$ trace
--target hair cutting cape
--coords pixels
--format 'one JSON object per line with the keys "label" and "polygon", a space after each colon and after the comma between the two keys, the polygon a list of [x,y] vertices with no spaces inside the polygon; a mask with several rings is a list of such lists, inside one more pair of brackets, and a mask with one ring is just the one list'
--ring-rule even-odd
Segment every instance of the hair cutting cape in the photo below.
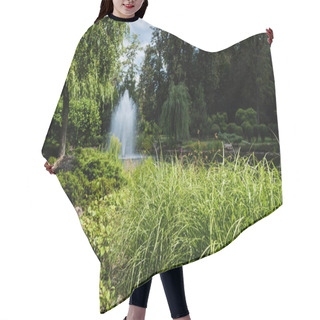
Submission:
{"label": "hair cutting cape", "polygon": [[74,207],[84,232],[101,265],[99,293],[100,313],[104,313],[127,299],[135,288],[146,282],[155,274],[205,258],[224,248],[247,228],[276,210],[282,203],[280,154],[274,80],[270,47],[267,31],[257,34],[217,52],[210,52],[197,48],[170,33],[153,26],[141,18],[117,19],[107,15],[87,30],[78,44],[41,151],[53,169],[66,195]]}

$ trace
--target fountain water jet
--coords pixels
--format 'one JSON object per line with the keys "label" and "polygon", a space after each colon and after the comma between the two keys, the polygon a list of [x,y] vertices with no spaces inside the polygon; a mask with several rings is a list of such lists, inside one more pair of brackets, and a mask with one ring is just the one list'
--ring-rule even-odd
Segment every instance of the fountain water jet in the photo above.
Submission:
{"label": "fountain water jet", "polygon": [[111,117],[110,134],[108,145],[110,147],[111,136],[114,135],[120,140],[121,144],[120,158],[125,160],[126,159],[141,159],[146,156],[139,154],[135,153],[135,150],[137,131],[136,125],[137,121],[137,108],[135,104],[129,96],[128,90],[126,89],[114,111],[113,112]]}

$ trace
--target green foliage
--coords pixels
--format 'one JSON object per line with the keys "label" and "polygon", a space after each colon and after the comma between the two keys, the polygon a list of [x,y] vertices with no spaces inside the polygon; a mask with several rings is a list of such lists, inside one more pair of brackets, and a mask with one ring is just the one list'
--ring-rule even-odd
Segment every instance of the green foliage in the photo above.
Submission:
{"label": "green foliage", "polygon": [[[226,159],[223,164],[215,164],[211,162],[206,169],[199,160],[198,165],[190,163],[184,164],[177,158],[172,162],[154,162],[150,157],[133,171],[131,183],[117,192],[90,206],[89,217],[82,219],[84,228],[88,233],[101,262],[101,281],[104,292],[120,299],[128,296],[133,286],[141,285],[154,271],[163,272],[173,265],[184,264],[217,252],[236,239],[241,232],[257,221],[275,211],[282,203],[281,177],[278,169],[264,159],[259,163],[253,155],[252,159],[237,157],[233,162]],[[101,297],[101,301],[107,303],[106,297]]]}
{"label": "green foliage", "polygon": [[213,123],[211,127],[211,131],[213,134],[214,136],[217,132],[217,135],[221,130],[220,131],[220,126],[217,124]]}
{"label": "green foliage", "polygon": [[244,137],[246,137],[250,141],[253,136],[253,127],[250,123],[249,121],[245,120],[241,125],[241,126],[243,129]]}
{"label": "green foliage", "polygon": [[220,113],[221,112],[217,112],[217,113],[212,115],[211,117],[211,121],[213,125],[214,124],[218,125],[222,132],[226,131],[227,125],[228,117],[226,112]]}
{"label": "green foliage", "polygon": [[[74,172],[69,171],[65,172],[60,170],[57,176],[62,186],[73,206],[78,206],[82,208],[86,207],[88,200],[86,193],[87,187],[89,183],[86,177],[80,170],[76,168]],[[89,196],[90,199],[90,193]]]}
{"label": "green foliage", "polygon": [[278,139],[278,127],[276,123],[269,123],[267,127],[268,129],[268,136],[272,138],[273,139]]}
{"label": "green foliage", "polygon": [[233,133],[239,136],[242,136],[243,132],[243,130],[241,126],[239,126],[235,123],[229,123],[227,126],[226,132],[229,133]]}
{"label": "green foliage", "polygon": [[207,142],[207,146],[206,148],[207,150],[211,150],[215,151],[221,149],[222,149],[222,141],[217,139],[213,139],[215,140],[211,140]]}
{"label": "green foliage", "polygon": [[50,164],[54,164],[56,162],[57,158],[52,156],[48,159],[48,163]]}
{"label": "green foliage", "polygon": [[160,127],[154,122],[150,122],[144,119],[140,119],[142,120],[138,123],[139,134],[136,141],[136,146],[138,150],[151,151],[153,150],[153,143],[159,139]]}
{"label": "green foliage", "polygon": [[243,136],[243,131],[242,127],[237,125],[234,129],[234,133],[239,136]]}
{"label": "green foliage", "polygon": [[61,121],[62,103],[62,99],[60,96],[60,98],[57,105],[56,110],[52,118],[46,138],[44,144],[42,148],[42,152],[46,158],[50,157],[51,156],[58,157],[59,148],[59,144],[58,142],[60,138]]}
{"label": "green foliage", "polygon": [[186,85],[182,82],[175,86],[171,81],[169,88],[169,93],[167,98],[162,107],[162,112],[160,118],[161,128],[163,128],[164,132],[178,141],[184,139],[188,139],[190,134],[189,133],[189,127],[190,121],[189,114],[189,110],[191,106],[191,99]]}
{"label": "green foliage", "polygon": [[97,145],[97,142],[95,138],[99,135],[101,127],[101,121],[99,113],[99,108],[95,101],[91,99],[84,97],[78,100],[70,100],[70,108],[68,120],[68,128],[71,128],[67,131],[73,133],[68,136],[68,141],[74,146],[82,146]]}
{"label": "green foliage", "polygon": [[200,133],[200,137],[204,137],[210,134],[210,129],[211,123],[209,118],[207,114],[206,105],[203,86],[202,83],[199,83],[195,90],[195,97],[192,106],[191,118],[192,120],[190,124],[190,131],[192,135],[195,135],[198,131],[198,129]]}
{"label": "green foliage", "polygon": [[266,137],[267,137],[269,132],[268,133],[268,129],[266,125],[264,124],[260,124],[258,127],[259,134],[262,140],[263,141],[264,141]]}
{"label": "green foliage", "polygon": [[149,151],[149,152],[153,150],[153,143],[154,139],[153,135],[149,134],[147,134],[143,132],[144,133],[140,133],[138,137],[136,143],[137,141],[137,148],[142,150],[145,151]]}
{"label": "green foliage", "polygon": [[169,138],[170,139],[166,140],[165,145],[167,149],[176,149],[178,146],[177,139],[176,141],[173,137],[169,137]]}
{"label": "green foliage", "polygon": [[140,132],[143,132],[148,134],[153,133],[153,130],[151,122],[147,121],[146,119],[142,118],[138,123],[138,128]]}
{"label": "green foliage", "polygon": [[112,157],[115,160],[113,161],[119,162],[119,156],[121,149],[121,143],[119,139],[119,138],[114,135],[113,134],[110,140],[110,146],[108,152]]}
{"label": "green foliage", "polygon": [[252,126],[253,128],[253,136],[258,137],[259,135],[259,126],[260,125],[256,124]]}
{"label": "green foliage", "polygon": [[74,165],[85,174],[89,181],[91,181],[101,177],[110,178],[118,177],[122,181],[121,177],[122,167],[120,161],[115,162],[113,157],[114,155],[112,151],[108,152],[101,152],[91,148],[85,148],[85,149],[78,147],[74,152],[76,156],[74,160]]}
{"label": "green foliage", "polygon": [[[61,93],[60,99],[59,97],[58,103],[56,107],[55,113],[54,113],[52,121],[54,122],[49,126],[55,127],[52,129],[61,128],[62,124],[62,118],[63,100],[63,96]],[[55,129],[54,131],[56,131]]]}
{"label": "green foliage", "polygon": [[65,172],[61,171],[57,175],[67,195],[74,206],[79,206],[85,210],[89,203],[106,195],[120,188],[126,181],[121,161],[115,160],[114,154],[111,152],[101,152],[97,150],[89,148],[85,149],[79,147],[73,151],[75,156],[73,163],[74,170]]}
{"label": "green foliage", "polygon": [[200,141],[200,140],[192,142],[187,143],[184,147],[184,149],[192,150],[193,152],[210,151],[221,149],[222,145],[222,141],[219,139],[209,139],[211,140],[204,141]]}
{"label": "green foliage", "polygon": [[257,124],[257,113],[253,108],[249,108],[245,109],[239,108],[236,112],[235,116],[235,120],[238,125],[239,125],[246,121],[252,126],[255,124]]}
{"label": "green foliage", "polygon": [[53,158],[57,158],[58,157],[59,149],[59,145],[55,139],[53,138],[47,138],[42,148],[42,152],[45,157],[46,158],[50,157],[51,159],[51,155]]}

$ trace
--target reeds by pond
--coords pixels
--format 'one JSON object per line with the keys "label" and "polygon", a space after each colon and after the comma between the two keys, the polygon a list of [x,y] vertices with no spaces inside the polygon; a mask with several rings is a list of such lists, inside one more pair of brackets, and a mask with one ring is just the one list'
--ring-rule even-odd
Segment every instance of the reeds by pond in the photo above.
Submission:
{"label": "reeds by pond", "polygon": [[[282,203],[281,172],[264,157],[261,161],[257,161],[253,154],[248,157],[236,157],[230,161],[225,157],[222,162],[206,164],[200,160],[196,164],[174,157],[171,162],[156,160],[149,158],[144,161],[128,175],[128,183],[118,191],[107,197],[95,208],[91,207],[90,215],[81,219],[84,228],[92,228],[92,242],[101,243],[99,252],[101,264],[100,300],[102,309],[108,310],[127,298],[132,292],[130,288],[139,286],[155,274],[202,258],[219,251],[235,239],[243,230],[276,210]],[[115,283],[117,288],[122,288],[117,292],[113,291]],[[94,231],[94,221],[98,221],[96,231]],[[109,304],[113,297],[114,302]],[[104,231],[100,230],[102,224]]]}

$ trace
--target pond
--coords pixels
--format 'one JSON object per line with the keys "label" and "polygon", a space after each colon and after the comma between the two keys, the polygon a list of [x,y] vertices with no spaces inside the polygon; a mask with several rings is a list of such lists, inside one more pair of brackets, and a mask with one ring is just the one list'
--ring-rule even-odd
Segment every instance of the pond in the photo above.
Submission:
{"label": "pond", "polygon": [[[253,161],[252,154],[256,161],[261,161],[264,156],[269,163],[271,160],[277,169],[281,170],[280,154],[276,152],[269,152],[255,151],[251,152],[245,151],[241,151],[241,148],[235,148],[232,150],[228,150],[227,151],[225,147],[224,156],[222,151],[203,150],[198,152],[196,151],[182,151],[177,149],[175,150],[168,150],[165,152],[163,152],[163,161],[171,162],[172,156],[174,159],[176,155],[179,160],[183,156],[183,162],[194,162],[201,158],[203,162],[208,164],[212,164],[212,162],[218,163],[222,163],[224,158],[230,162],[234,160],[238,155],[238,153],[240,157],[250,158],[249,163],[253,165]],[[134,167],[140,164],[145,158],[151,157],[155,160],[159,159],[159,154],[151,154],[147,155],[139,154],[135,154],[127,157],[121,157],[122,160],[126,169]]]}

